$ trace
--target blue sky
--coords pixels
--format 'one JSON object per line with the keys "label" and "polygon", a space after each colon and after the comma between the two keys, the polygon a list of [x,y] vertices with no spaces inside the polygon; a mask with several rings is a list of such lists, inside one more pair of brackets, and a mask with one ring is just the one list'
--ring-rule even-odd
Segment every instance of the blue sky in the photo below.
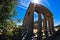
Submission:
{"label": "blue sky", "polygon": [[[60,24],[60,0],[41,0],[41,2],[39,4],[43,5],[49,9],[52,13],[54,18],[54,24],[55,26]],[[30,2],[30,0],[18,0],[18,5],[16,7],[17,16],[14,18],[17,18],[24,19],[24,15],[25,15]],[[35,18],[37,18],[36,14],[34,14],[35,16],[34,20],[38,20]],[[22,24],[22,23],[23,22],[19,23]]]}

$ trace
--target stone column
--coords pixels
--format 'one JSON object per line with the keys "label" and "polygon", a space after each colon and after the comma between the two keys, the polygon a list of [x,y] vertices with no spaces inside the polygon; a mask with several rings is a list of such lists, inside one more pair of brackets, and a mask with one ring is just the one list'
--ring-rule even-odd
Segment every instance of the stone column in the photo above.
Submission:
{"label": "stone column", "polygon": [[44,29],[44,34],[45,32],[46,37],[48,37],[47,26],[47,19],[48,18],[44,17],[43,25]]}
{"label": "stone column", "polygon": [[34,4],[30,3],[26,16],[26,20],[24,24],[26,24],[27,30],[26,34],[25,35],[25,40],[31,40],[31,38],[33,35],[33,31],[34,19],[34,11],[35,9]]}
{"label": "stone column", "polygon": [[53,26],[51,17],[48,19],[49,29],[50,34],[52,34],[52,24]]}
{"label": "stone column", "polygon": [[30,9],[30,14],[27,16],[29,16],[28,20],[29,18],[29,23],[28,21],[29,27],[28,25],[29,29],[28,30],[32,32],[33,32],[34,24],[34,12],[35,8],[34,4],[30,3],[31,8]]}
{"label": "stone column", "polygon": [[[28,33],[27,34],[29,35],[26,35],[30,37],[29,38],[30,40],[33,35],[33,31],[34,25],[34,8],[35,10],[34,4],[30,4],[31,8],[30,9],[30,14],[27,16],[29,16],[28,20],[29,18],[28,22],[29,20],[28,25]],[[27,38],[28,38],[29,37],[27,37]]]}
{"label": "stone column", "polygon": [[54,24],[53,17],[51,17],[51,27],[52,35],[55,31],[54,30]]}
{"label": "stone column", "polygon": [[42,23],[41,14],[38,14],[38,35],[37,40],[42,40]]}
{"label": "stone column", "polygon": [[50,34],[52,34],[51,31],[50,19],[48,19],[49,31]]}

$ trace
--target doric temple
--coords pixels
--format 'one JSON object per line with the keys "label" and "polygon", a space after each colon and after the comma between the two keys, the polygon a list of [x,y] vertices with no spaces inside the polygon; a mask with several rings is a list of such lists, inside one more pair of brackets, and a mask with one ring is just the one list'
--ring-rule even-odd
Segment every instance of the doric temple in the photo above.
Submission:
{"label": "doric temple", "polygon": [[[51,35],[54,34],[54,21],[53,21],[53,14],[50,12],[48,8],[46,8],[46,7],[40,4],[34,4],[34,3],[30,3],[29,7],[28,8],[23,21],[23,28],[22,29],[23,29],[23,33],[26,34],[26,40],[29,40],[29,38],[31,38],[33,33],[33,29],[34,29],[34,12],[37,12],[38,15],[38,26],[37,26],[38,28],[37,28],[38,32],[37,32],[37,40],[42,40],[42,35],[43,33],[42,33],[42,23],[43,23],[43,27],[44,27],[44,32],[47,38],[48,37],[50,33]],[[42,20],[41,14],[43,14],[44,15],[44,19]],[[47,25],[49,25],[47,26]],[[47,22],[48,21],[48,22]],[[27,39],[28,38],[28,39]]]}

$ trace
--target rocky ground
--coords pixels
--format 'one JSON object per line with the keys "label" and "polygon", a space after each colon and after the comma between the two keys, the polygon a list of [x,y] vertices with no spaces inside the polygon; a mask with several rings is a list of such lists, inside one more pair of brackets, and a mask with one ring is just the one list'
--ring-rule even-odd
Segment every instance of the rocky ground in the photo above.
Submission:
{"label": "rocky ground", "polygon": [[60,28],[59,30],[52,35],[52,36],[45,38],[45,40],[60,40]]}

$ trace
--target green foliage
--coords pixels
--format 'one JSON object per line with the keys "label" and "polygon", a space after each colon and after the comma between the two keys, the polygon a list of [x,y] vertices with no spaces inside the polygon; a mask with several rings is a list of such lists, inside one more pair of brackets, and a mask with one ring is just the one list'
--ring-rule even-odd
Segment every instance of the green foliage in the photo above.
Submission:
{"label": "green foliage", "polygon": [[17,34],[18,36],[21,31],[19,32],[19,28],[21,30],[21,28],[17,25],[16,24],[17,22],[21,22],[21,20],[19,19],[15,20],[11,19],[13,17],[17,15],[16,12],[15,8],[17,3],[17,0],[0,0],[0,30],[1,28],[3,32],[1,33],[5,35],[6,35],[7,39],[7,40],[11,40],[11,36],[12,38],[15,34],[17,37]]}
{"label": "green foliage", "polygon": [[[15,6],[17,2],[17,0],[0,0],[0,23],[1,23],[10,17],[11,17],[11,12],[12,10],[15,11]],[[13,14],[14,14],[14,13],[13,12]]]}
{"label": "green foliage", "polygon": [[20,29],[21,31],[21,26],[20,28],[17,24],[16,26],[16,22],[15,24],[14,21],[11,20],[9,21],[4,25],[3,30],[3,34],[6,35],[7,35],[7,39],[11,40],[10,39],[12,38],[9,37],[15,36],[19,36],[19,33],[22,32],[18,30]]}

